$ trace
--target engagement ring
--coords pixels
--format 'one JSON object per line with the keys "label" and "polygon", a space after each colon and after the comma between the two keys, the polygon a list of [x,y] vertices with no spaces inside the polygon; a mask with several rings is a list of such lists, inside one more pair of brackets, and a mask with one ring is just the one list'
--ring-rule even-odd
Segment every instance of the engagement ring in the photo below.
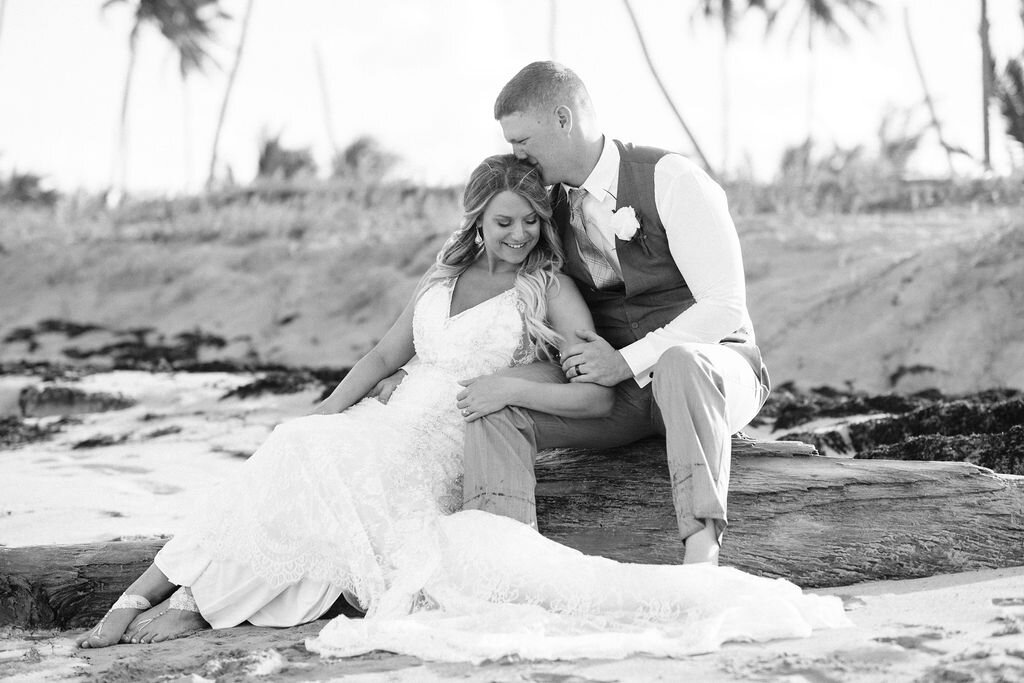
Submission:
{"label": "engagement ring", "polygon": [[467,409],[464,409],[461,411],[463,416],[465,417],[469,416],[471,411]]}

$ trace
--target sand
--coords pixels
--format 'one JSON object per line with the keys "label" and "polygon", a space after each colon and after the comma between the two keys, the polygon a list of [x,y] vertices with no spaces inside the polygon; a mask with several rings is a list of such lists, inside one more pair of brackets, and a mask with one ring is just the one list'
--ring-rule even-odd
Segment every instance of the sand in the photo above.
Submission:
{"label": "sand", "polygon": [[[528,662],[501,661],[481,665],[432,663],[382,652],[346,660],[322,660],[304,649],[304,640],[316,634],[327,621],[281,630],[241,627],[150,646],[122,645],[100,651],[78,651],[72,646],[71,633],[0,631],[0,676],[8,680],[244,680],[265,671],[265,680],[344,680],[591,681],[631,680],[774,681],[1024,681],[1024,567],[893,582],[872,583],[817,591],[842,596],[855,627],[817,632],[807,639],[755,644],[729,644],[717,653],[679,660],[633,657],[620,661]],[[128,409],[83,415],[52,439],[0,452],[0,543],[8,546],[83,542],[172,534],[196,495],[219,477],[230,476],[280,419],[309,412],[320,390],[313,388],[294,394],[222,399],[225,393],[252,379],[249,375],[113,372],[93,375],[73,384],[90,392],[115,393],[138,401]],[[0,377],[0,398],[40,380],[25,376]],[[107,435],[114,444],[74,449],[76,443]]]}
{"label": "sand", "polygon": [[195,681],[212,680],[262,680],[431,681],[597,681],[656,680],[829,682],[834,681],[1024,681],[1024,566],[894,582],[869,583],[817,592],[842,596],[854,627],[816,632],[811,637],[758,644],[727,644],[719,652],[677,660],[636,656],[617,661],[529,662],[503,660],[480,665],[431,663],[407,656],[379,653],[343,660],[320,659],[303,648],[304,640],[317,632],[326,621],[280,630],[242,627],[193,635],[175,641],[145,646],[122,645],[95,651],[75,651],[69,634],[9,632],[0,643],[0,676],[12,681],[67,680],[127,681],[132,680]]}

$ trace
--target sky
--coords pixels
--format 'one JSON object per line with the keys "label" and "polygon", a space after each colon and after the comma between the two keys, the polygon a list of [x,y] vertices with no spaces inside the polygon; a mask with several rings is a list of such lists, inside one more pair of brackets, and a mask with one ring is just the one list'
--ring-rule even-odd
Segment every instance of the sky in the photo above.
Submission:
{"label": "sky", "polygon": [[[329,129],[340,148],[362,135],[371,135],[403,159],[396,173],[424,182],[460,184],[482,157],[509,150],[491,113],[495,94],[518,69],[532,60],[554,58],[573,68],[588,85],[604,131],[616,138],[692,153],[693,149],[652,78],[622,0],[255,0],[248,40],[221,139],[219,175],[229,169],[240,183],[254,177],[261,136],[278,135],[286,147],[309,147],[323,170],[328,168],[333,149]],[[793,13],[784,13],[775,32],[765,39],[763,19],[755,13],[742,21],[726,51],[720,27],[695,15],[696,0],[632,0],[655,66],[713,167],[729,176],[744,172],[770,180],[785,148],[805,140],[809,126],[820,149],[876,144],[878,128],[887,110],[909,115],[912,127],[926,122],[923,94],[907,45],[903,16],[904,6],[947,139],[980,159],[982,145],[978,0],[881,0],[887,15],[869,31],[852,27],[848,46],[821,36],[812,62],[803,36],[787,41]],[[96,191],[110,185],[115,164],[118,120],[128,52],[131,12],[126,4],[101,11],[102,0],[7,0],[0,35],[0,170],[40,173],[56,189]],[[205,180],[217,114],[239,33],[245,0],[221,1],[234,20],[222,22],[214,54],[220,66],[181,81],[173,48],[152,28],[141,36],[129,114],[128,190],[167,195],[197,190]],[[994,54],[999,61],[1024,50],[1020,0],[988,0]],[[992,111],[993,159],[999,173],[1024,164],[1024,155],[1006,141],[1002,118]],[[913,163],[921,174],[944,173],[945,159],[932,135]],[[977,174],[979,164],[960,158],[958,171]],[[324,68],[326,94],[317,79],[317,53]],[[813,66],[813,105],[808,107],[809,64]]]}

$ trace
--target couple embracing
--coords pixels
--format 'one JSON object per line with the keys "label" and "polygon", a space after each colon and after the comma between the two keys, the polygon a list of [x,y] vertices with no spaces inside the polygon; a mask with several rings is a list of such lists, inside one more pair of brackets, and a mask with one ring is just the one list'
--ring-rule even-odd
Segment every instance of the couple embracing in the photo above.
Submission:
{"label": "couple embracing", "polygon": [[[725,640],[807,635],[813,627],[844,623],[838,600],[802,594],[794,585],[715,566],[726,519],[731,434],[752,419],[768,395],[768,381],[747,315],[740,245],[721,188],[682,156],[604,137],[585,86],[573,71],[553,62],[535,62],[515,75],[496,98],[495,115],[514,154],[489,157],[473,171],[464,194],[464,216],[393,327],[311,415],[280,424],[234,478],[218,487],[93,630],[78,639],[81,647],[159,641],[204,627],[225,628],[241,623],[287,627],[319,618],[341,597],[367,615],[362,619],[335,618],[309,646],[325,654],[346,655],[382,648],[432,658],[609,656],[609,645],[631,652],[674,655],[711,650]],[[536,530],[533,463],[537,450],[562,446],[607,448],[655,434],[666,436],[671,486],[687,564],[676,566],[633,565],[584,555],[544,538]]]}

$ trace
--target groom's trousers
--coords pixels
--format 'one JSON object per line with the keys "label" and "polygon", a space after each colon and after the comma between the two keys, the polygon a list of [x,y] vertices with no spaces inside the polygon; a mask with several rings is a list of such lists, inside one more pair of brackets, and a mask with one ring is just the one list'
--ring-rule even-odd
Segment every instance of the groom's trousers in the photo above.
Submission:
{"label": "groom's trousers", "polygon": [[[534,459],[540,449],[570,447],[601,449],[623,445],[658,433],[665,436],[673,500],[682,539],[704,528],[706,520],[714,520],[719,538],[727,522],[727,499],[731,454],[731,435],[752,420],[768,395],[746,359],[725,345],[692,343],[668,349],[654,366],[653,382],[642,388],[632,379],[617,385],[614,408],[609,416],[598,418],[565,418],[516,407],[508,407],[467,424],[465,448],[464,509],[477,509],[511,517],[536,528]],[[565,382],[560,366],[540,362],[515,370],[514,375],[536,381]]]}

